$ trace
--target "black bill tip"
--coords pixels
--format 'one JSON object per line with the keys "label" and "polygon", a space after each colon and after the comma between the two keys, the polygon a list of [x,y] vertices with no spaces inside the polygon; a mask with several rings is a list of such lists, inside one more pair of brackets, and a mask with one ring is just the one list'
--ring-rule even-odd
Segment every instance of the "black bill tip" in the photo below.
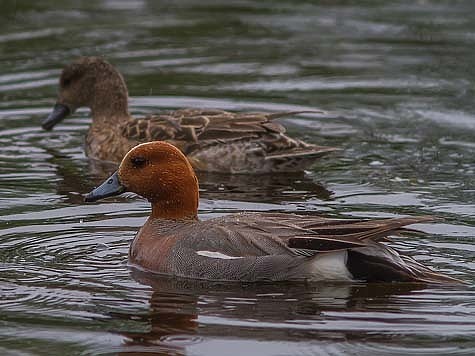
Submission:
{"label": "black bill tip", "polygon": [[89,193],[85,195],[84,200],[86,202],[94,202],[98,200],[112,196],[118,195],[124,193],[126,190],[124,186],[120,182],[119,177],[117,171],[99,186],[93,190]]}
{"label": "black bill tip", "polygon": [[65,105],[58,103],[54,106],[53,110],[45,120],[43,120],[42,125],[41,125],[44,130],[49,130],[53,129],[54,126],[60,122],[71,113],[70,109]]}

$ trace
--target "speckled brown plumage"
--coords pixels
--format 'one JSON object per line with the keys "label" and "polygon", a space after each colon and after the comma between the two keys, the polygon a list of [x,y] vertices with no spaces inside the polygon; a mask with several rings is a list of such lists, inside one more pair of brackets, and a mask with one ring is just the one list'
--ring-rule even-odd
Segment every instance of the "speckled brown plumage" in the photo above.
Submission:
{"label": "speckled brown plumage", "polygon": [[180,148],[186,155],[196,170],[212,172],[243,173],[294,172],[304,170],[321,157],[338,149],[310,144],[287,136],[285,128],[273,120],[280,117],[298,114],[304,112],[255,113],[234,113],[220,110],[200,109],[184,109],[138,119],[129,116],[127,103],[128,95],[125,82],[119,72],[101,57],[83,57],[69,65],[64,69],[60,79],[60,86],[57,104],[65,105],[72,113],[78,108],[84,106],[91,108],[93,120],[86,138],[86,153],[89,157],[108,161],[119,162],[130,149],[140,143],[156,140],[165,140]]}
{"label": "speckled brown plumage", "polygon": [[158,140],[168,141],[185,153],[195,169],[203,171],[216,172],[243,173],[262,173],[278,171],[300,171],[313,163],[315,159],[335,150],[335,148],[312,145],[285,135],[285,127],[271,120],[296,112],[270,114],[264,113],[235,113],[219,110],[191,109],[183,109],[161,115],[151,116],[138,120],[130,119],[120,126],[123,136],[136,143]]}

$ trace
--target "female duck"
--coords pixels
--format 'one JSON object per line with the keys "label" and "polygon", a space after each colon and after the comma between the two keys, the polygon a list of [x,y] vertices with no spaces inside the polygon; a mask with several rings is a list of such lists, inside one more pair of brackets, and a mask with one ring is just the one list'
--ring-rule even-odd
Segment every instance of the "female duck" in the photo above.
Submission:
{"label": "female duck", "polygon": [[429,221],[431,217],[413,217],[379,220],[345,220],[280,213],[243,213],[202,221],[197,219],[198,199],[198,182],[190,163],[180,151],[169,143],[157,141],[142,144],[135,147],[124,157],[117,172],[86,196],[86,201],[94,201],[128,191],[134,192],[148,199],[152,205],[151,216],[137,234],[131,245],[129,259],[132,264],[149,271],[176,276],[217,281],[305,281],[338,280],[345,281],[362,280],[370,282],[379,281],[429,282],[440,283],[457,281],[450,277],[433,271],[409,257],[401,255],[382,243],[388,235],[398,232],[406,225]]}
{"label": "female duck", "polygon": [[64,68],[60,78],[58,99],[53,111],[42,123],[43,128],[49,130],[64,118],[80,107],[90,107],[93,119],[86,138],[86,153],[89,157],[108,161],[119,162],[130,149],[140,143],[156,140],[165,140],[173,144],[183,152],[196,170],[212,172],[235,173],[260,173],[301,171],[311,165],[318,158],[337,149],[309,144],[297,139],[293,139],[285,134],[285,127],[271,120],[283,116],[303,112],[287,112],[270,114],[262,113],[233,113],[217,110],[185,109],[161,115],[135,119],[128,113],[128,94],[126,85],[122,76],[114,67],[103,59],[98,57],[83,57]]}

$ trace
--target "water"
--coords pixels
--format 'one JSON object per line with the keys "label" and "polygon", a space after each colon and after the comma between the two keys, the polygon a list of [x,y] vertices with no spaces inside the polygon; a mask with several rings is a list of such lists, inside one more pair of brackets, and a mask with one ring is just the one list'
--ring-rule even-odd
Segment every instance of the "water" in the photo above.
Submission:
{"label": "water", "polygon": [[[474,224],[475,119],[474,92],[475,5],[470,1],[433,1],[361,2],[339,1],[235,1],[221,4],[213,1],[61,1],[31,2],[6,0],[0,6],[0,355],[51,355],[128,354],[139,353],[207,355],[240,354],[259,355],[420,354],[469,355],[475,353]],[[437,223],[417,226],[426,234],[396,241],[397,247],[415,258],[470,283],[467,287],[427,287],[404,285],[273,285],[250,286],[208,285],[152,278],[127,269],[128,245],[148,214],[148,203],[136,197],[114,199],[95,204],[83,204],[81,195],[97,185],[114,167],[90,163],[82,152],[83,136],[90,120],[87,110],[81,110],[51,132],[43,132],[38,125],[54,104],[58,74],[63,65],[80,55],[104,55],[125,75],[131,96],[131,112],[136,115],[162,110],[193,106],[241,110],[286,110],[320,108],[329,112],[327,116],[301,116],[283,120],[292,135],[316,143],[344,148],[341,154],[320,163],[305,175],[252,178],[202,175],[200,215],[204,219],[226,213],[242,211],[307,211],[334,216],[380,217],[431,214],[441,218]]]}

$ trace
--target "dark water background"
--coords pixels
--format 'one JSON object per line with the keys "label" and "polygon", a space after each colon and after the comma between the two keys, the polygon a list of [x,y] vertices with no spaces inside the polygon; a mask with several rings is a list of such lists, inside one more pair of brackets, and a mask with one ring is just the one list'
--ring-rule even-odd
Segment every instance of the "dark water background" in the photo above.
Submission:
{"label": "dark water background", "polygon": [[475,291],[474,287],[429,287],[374,285],[243,286],[197,285],[133,274],[126,265],[128,245],[148,214],[148,204],[138,198],[119,198],[95,204],[83,204],[81,195],[97,185],[112,168],[93,164],[83,155],[83,137],[90,120],[88,110],[82,110],[51,133],[42,131],[38,125],[54,104],[58,74],[63,65],[80,55],[103,55],[120,69],[125,76],[131,96],[131,111],[134,115],[183,107],[211,107],[235,110],[275,110],[319,108],[329,111],[329,116],[302,116],[283,120],[293,135],[311,142],[344,148],[343,153],[320,163],[304,176],[240,177],[202,176],[200,216],[206,218],[235,211],[309,211],[335,216],[380,217],[431,214],[443,219],[436,223],[417,226],[426,233],[396,241],[397,248],[445,272],[474,284],[475,111],[474,100],[475,49],[475,2],[471,1],[168,1],[21,1],[5,0],[0,3],[0,355],[78,355],[150,353],[204,355],[387,355],[414,354],[473,355],[475,351]]}

